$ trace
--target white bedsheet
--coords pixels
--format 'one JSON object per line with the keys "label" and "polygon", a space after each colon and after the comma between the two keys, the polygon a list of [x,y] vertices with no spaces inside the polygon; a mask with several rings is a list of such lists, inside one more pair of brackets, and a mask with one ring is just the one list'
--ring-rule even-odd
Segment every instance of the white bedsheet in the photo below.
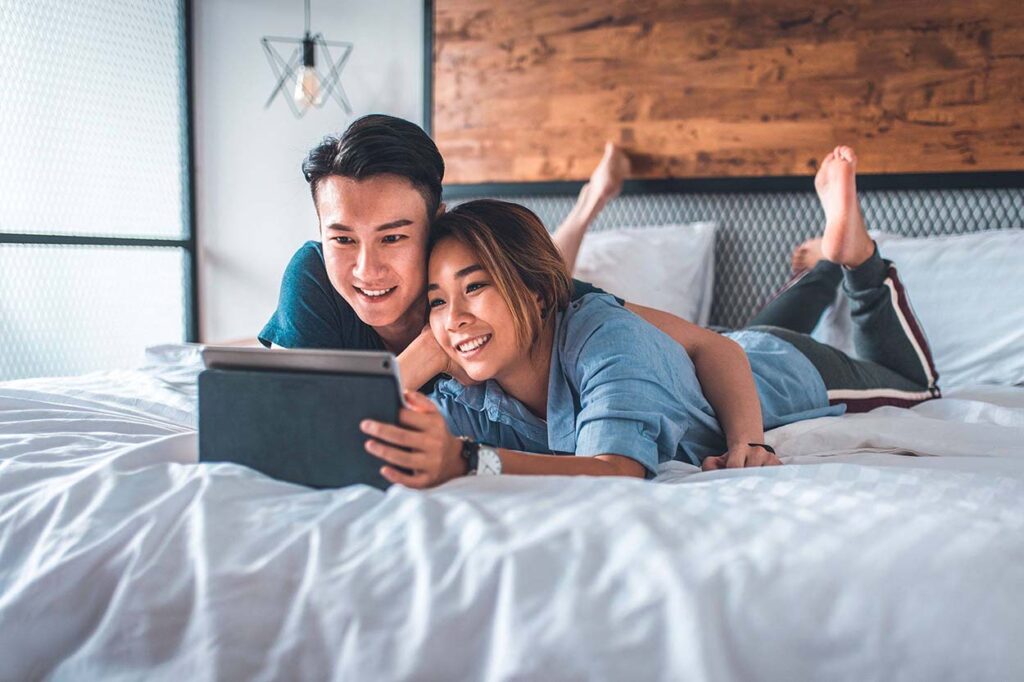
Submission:
{"label": "white bedsheet", "polygon": [[234,465],[196,466],[193,348],[158,348],[146,370],[0,384],[0,679],[408,679],[1007,680],[1024,674],[1024,389],[973,388],[915,408],[794,424],[768,435],[793,466],[703,473],[677,462],[665,467],[657,482],[582,478],[516,477],[459,480],[432,491],[349,489],[316,492],[274,481]]}

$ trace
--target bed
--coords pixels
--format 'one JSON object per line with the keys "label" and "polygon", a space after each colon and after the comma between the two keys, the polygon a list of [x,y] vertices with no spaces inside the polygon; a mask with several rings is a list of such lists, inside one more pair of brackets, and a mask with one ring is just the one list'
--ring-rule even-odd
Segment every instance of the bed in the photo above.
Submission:
{"label": "bed", "polygon": [[1024,387],[967,385],[911,410],[883,408],[867,414],[793,424],[768,434],[789,465],[758,470],[703,472],[677,462],[664,466],[656,481],[510,477],[458,480],[430,492],[360,487],[318,492],[271,480],[234,464],[196,465],[195,386],[200,364],[196,346],[154,347],[141,369],[0,383],[0,678],[5,679],[658,679],[1020,680],[1024,667]]}

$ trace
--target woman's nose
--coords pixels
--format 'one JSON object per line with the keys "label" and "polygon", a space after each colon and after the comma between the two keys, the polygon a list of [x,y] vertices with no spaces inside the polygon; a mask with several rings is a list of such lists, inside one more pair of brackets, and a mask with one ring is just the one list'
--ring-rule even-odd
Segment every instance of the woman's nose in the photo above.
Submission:
{"label": "woman's nose", "polygon": [[449,306],[448,315],[448,328],[451,330],[456,330],[469,324],[472,320],[472,316],[460,301],[452,301]]}

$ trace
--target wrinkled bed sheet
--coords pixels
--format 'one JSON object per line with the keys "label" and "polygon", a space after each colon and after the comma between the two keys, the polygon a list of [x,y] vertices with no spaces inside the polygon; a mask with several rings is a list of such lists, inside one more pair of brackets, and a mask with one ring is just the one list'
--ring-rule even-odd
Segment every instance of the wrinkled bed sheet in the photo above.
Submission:
{"label": "wrinkled bed sheet", "polygon": [[196,349],[177,345],[153,349],[143,370],[0,383],[0,679],[332,679],[994,680],[1021,679],[1024,667],[1024,388],[975,387],[906,411],[887,407],[872,413],[793,424],[768,434],[789,466],[703,473],[678,462],[665,466],[657,481],[513,476],[458,480],[424,493],[394,487],[386,493],[360,486],[331,491],[308,491],[233,465],[196,466],[195,403]]}

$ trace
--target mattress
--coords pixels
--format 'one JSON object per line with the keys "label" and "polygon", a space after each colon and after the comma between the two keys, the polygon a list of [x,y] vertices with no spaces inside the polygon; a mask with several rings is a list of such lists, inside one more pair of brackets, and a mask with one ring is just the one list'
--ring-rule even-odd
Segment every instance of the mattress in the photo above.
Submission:
{"label": "mattress", "polygon": [[0,679],[361,679],[728,680],[773,679],[1006,680],[1024,676],[1024,388],[972,386],[910,410],[892,408],[789,425],[768,434],[787,466],[706,472],[681,463],[665,464],[656,480],[510,476],[460,479],[433,490],[351,488],[312,492],[231,464],[198,465],[195,414],[196,347],[170,346],[150,350],[149,364],[139,370],[0,383]]}

